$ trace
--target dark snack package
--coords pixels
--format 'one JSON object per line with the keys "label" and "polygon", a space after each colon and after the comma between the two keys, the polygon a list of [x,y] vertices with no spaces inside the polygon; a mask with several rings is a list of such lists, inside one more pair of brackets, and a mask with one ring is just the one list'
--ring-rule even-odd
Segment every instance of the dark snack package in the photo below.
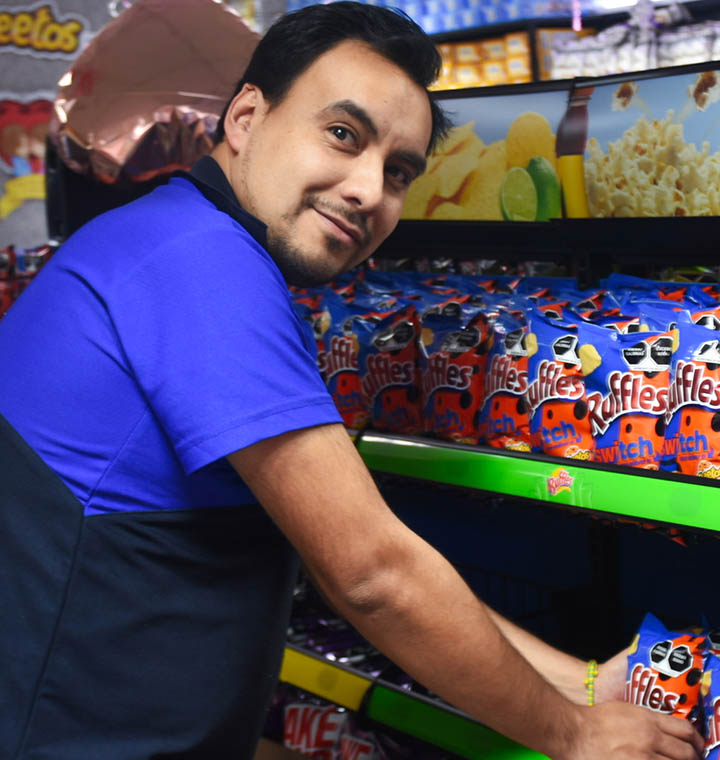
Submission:
{"label": "dark snack package", "polygon": [[671,632],[653,615],[648,612],[635,638],[628,659],[628,668],[623,701],[642,706],[654,711],[686,719],[699,729],[702,721],[701,685],[707,652],[707,636],[703,634]]}
{"label": "dark snack package", "polygon": [[713,479],[720,479],[720,332],[685,320],[678,320],[679,348],[673,359],[668,412],[669,420],[666,435],[663,469]]}
{"label": "dark snack package", "polygon": [[677,347],[676,332],[621,334],[611,329],[581,323],[578,329],[579,353],[586,385],[589,416],[595,441],[595,460],[606,463],[632,466],[647,469],[659,469],[663,453],[670,380],[670,367],[673,353]]}
{"label": "dark snack package", "polygon": [[581,362],[578,353],[578,327],[562,320],[552,320],[535,308],[529,315],[529,330],[526,340],[528,355],[528,390],[526,395],[530,417],[531,442],[533,450],[556,456],[585,460],[592,460],[594,445],[589,419],[584,377],[581,371]]}
{"label": "dark snack package", "polygon": [[418,345],[419,323],[416,303],[399,299],[390,312],[382,318],[359,318],[354,322],[359,346],[359,374],[364,404],[369,412],[371,425],[375,430],[403,435],[421,434],[423,428],[418,373]]}
{"label": "dark snack package", "polygon": [[484,401],[480,417],[481,430],[487,443],[492,447],[510,450],[530,452],[531,448],[530,441],[530,422],[526,394],[528,386],[528,352],[526,342],[528,329],[524,321],[507,312],[502,312],[493,325],[493,339],[488,358],[488,364],[485,376],[485,386]]}
{"label": "dark snack package", "polygon": [[484,312],[476,310],[474,314],[459,309],[451,312],[446,308],[439,313],[433,312],[427,313],[423,316],[420,349],[420,367],[424,424],[425,432],[441,439],[454,441],[458,443],[475,444],[480,441],[480,415],[484,394],[484,380],[488,354],[492,336],[488,318]]}

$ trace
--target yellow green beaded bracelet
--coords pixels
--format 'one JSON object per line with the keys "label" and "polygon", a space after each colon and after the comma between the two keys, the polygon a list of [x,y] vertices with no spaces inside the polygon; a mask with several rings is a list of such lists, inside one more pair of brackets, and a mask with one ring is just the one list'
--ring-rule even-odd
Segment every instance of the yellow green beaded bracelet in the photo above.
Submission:
{"label": "yellow green beaded bracelet", "polygon": [[585,687],[587,700],[587,704],[592,707],[595,703],[595,680],[598,674],[598,664],[596,660],[589,660],[587,664],[587,676],[583,683]]}

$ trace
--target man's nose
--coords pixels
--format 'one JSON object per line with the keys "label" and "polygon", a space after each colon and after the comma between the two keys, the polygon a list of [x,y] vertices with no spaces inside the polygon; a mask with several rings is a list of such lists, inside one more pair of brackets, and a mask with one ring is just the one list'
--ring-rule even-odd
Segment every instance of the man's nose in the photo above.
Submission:
{"label": "man's nose", "polygon": [[370,211],[377,207],[382,201],[384,192],[385,176],[384,162],[373,156],[360,156],[354,159],[346,177],[342,183],[341,190],[344,200],[353,206],[358,211]]}

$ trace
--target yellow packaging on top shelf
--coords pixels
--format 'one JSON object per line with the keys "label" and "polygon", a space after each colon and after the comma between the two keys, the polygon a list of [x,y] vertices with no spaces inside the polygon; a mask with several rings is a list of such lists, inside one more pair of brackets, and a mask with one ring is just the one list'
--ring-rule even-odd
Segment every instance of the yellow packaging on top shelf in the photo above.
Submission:
{"label": "yellow packaging on top shelf", "polygon": [[532,68],[528,32],[514,32],[501,37],[471,41],[444,43],[437,46],[443,58],[442,74],[430,89],[436,90],[446,90],[527,82],[532,81]]}

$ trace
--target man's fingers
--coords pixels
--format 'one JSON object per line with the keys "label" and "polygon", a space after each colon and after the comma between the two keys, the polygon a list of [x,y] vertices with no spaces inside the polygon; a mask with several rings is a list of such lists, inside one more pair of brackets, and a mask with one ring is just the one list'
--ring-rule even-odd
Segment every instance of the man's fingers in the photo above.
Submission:
{"label": "man's fingers", "polygon": [[[704,741],[698,733],[687,720],[669,716],[657,716],[658,724],[662,732],[661,740],[663,746],[658,748],[661,753],[674,760],[686,760],[687,758],[702,757],[704,750]],[[688,754],[688,747],[696,754]]]}
{"label": "man's fingers", "polygon": [[656,743],[654,748],[658,756],[672,760],[697,760],[702,757],[702,753],[697,752],[695,747],[692,744],[670,735],[663,733]]}

